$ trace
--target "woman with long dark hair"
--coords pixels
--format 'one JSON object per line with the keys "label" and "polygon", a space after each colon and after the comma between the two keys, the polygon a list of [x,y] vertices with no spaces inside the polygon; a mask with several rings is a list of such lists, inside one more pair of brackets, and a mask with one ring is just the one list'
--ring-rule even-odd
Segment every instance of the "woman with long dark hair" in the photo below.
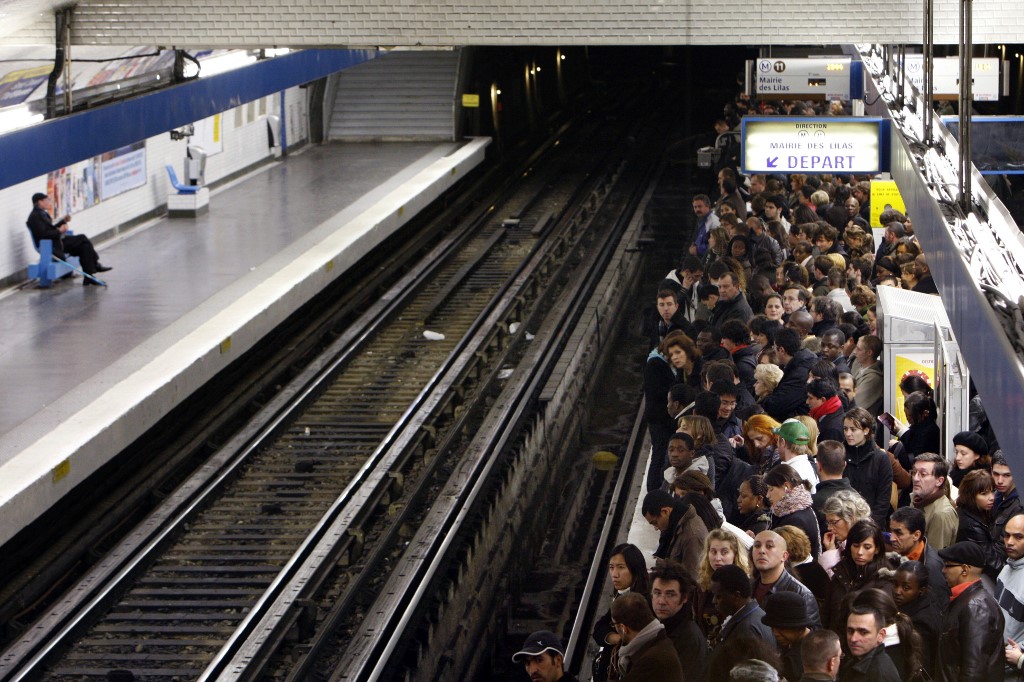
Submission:
{"label": "woman with long dark hair", "polygon": [[977,543],[987,551],[992,543],[991,533],[992,515],[995,499],[993,479],[989,472],[982,470],[976,470],[968,473],[961,481],[956,502],[957,513],[959,520],[956,542],[969,541]]}
{"label": "woman with long dark hair", "polygon": [[786,525],[792,525],[804,531],[811,543],[813,557],[816,562],[821,553],[821,534],[813,508],[809,482],[802,479],[795,469],[786,464],[778,464],[767,473],[764,480],[768,489],[767,493],[771,506],[772,520],[771,529]]}
{"label": "woman with long dark hair", "polygon": [[866,587],[890,588],[887,580],[877,574],[885,565],[885,551],[881,528],[871,520],[860,520],[851,527],[846,539],[846,544],[840,562],[834,567],[827,599],[823,623],[842,637],[846,635],[846,623],[849,610],[847,596]]}
{"label": "woman with long dark hair", "polygon": [[843,431],[846,444],[846,453],[847,465],[843,475],[849,480],[851,486],[861,494],[870,506],[872,518],[880,525],[884,525],[889,514],[893,477],[893,468],[888,455],[876,446],[873,438],[875,420],[867,410],[857,407],[845,413],[843,421]]}

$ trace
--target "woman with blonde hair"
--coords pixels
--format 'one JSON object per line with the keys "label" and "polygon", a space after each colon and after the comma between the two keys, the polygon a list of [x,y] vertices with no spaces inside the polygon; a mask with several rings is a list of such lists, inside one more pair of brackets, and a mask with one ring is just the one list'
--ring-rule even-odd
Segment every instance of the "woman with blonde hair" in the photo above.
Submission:
{"label": "woman with blonde hair", "polygon": [[818,448],[817,444],[820,433],[817,421],[808,415],[800,415],[796,417],[807,429],[809,433],[809,439],[807,446],[810,451],[812,457],[816,456]]}
{"label": "woman with blonde hair", "polygon": [[722,617],[713,606],[711,591],[711,577],[715,570],[723,566],[732,564],[740,567],[748,576],[752,576],[752,568],[748,552],[740,543],[738,538],[733,532],[720,528],[710,531],[705,539],[702,557],[699,565],[698,584],[694,599],[694,607],[695,621],[706,636],[722,623]]}
{"label": "woman with blonde hair", "polygon": [[[751,456],[751,462],[759,474],[763,474],[779,463],[778,444],[778,436],[772,431],[782,425],[767,414],[756,414],[747,419],[743,427],[743,435]],[[763,366],[759,365],[755,372],[755,378],[757,375],[757,369]]]}
{"label": "woman with blonde hair", "polygon": [[762,362],[755,367],[754,374],[754,387],[755,397],[758,402],[762,402],[776,389],[782,378],[783,372],[781,368],[774,364],[768,364]]}
{"label": "woman with blonde hair", "polygon": [[715,483],[715,461],[714,457],[717,440],[713,425],[707,417],[700,415],[684,415],[678,419],[678,430],[691,436],[694,441],[694,454],[693,463],[699,463],[698,460],[702,457],[706,458],[707,468],[707,475],[714,487]]}

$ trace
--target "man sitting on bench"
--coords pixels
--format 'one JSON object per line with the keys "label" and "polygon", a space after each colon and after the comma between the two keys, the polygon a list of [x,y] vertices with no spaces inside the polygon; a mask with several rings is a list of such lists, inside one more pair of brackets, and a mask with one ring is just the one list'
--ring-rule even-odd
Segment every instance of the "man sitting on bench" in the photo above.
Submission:
{"label": "man sitting on bench", "polygon": [[[43,193],[36,193],[32,195],[33,209],[28,218],[27,224],[37,249],[41,240],[49,240],[53,241],[54,255],[62,259],[68,254],[79,257],[83,271],[89,275],[113,269],[99,263],[98,256],[92,243],[86,235],[65,235],[70,221],[70,215],[65,216],[54,225],[50,212],[54,209],[52,199]],[[97,285],[96,281],[89,277],[85,277],[82,285]]]}

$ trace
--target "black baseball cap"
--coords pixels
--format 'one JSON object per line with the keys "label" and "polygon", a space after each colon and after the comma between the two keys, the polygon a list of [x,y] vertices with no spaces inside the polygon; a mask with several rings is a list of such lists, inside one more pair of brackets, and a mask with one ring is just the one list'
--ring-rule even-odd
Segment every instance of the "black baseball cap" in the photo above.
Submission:
{"label": "black baseball cap", "polygon": [[549,631],[538,631],[529,635],[526,639],[521,650],[513,655],[512,662],[517,663],[526,656],[535,656],[547,652],[564,656],[564,649],[558,637],[553,633]]}

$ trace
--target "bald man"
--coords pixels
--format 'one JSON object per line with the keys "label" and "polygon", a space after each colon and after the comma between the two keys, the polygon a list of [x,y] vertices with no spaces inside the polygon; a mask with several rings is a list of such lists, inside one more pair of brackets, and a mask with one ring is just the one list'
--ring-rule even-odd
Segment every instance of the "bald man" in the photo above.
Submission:
{"label": "bald man", "polygon": [[811,331],[814,325],[814,320],[812,314],[805,309],[792,312],[785,326],[797,332],[801,341],[807,338]]}
{"label": "bald man", "polygon": [[808,616],[814,623],[815,628],[820,627],[820,617],[816,599],[809,589],[797,580],[785,570],[785,562],[788,557],[786,542],[782,536],[770,529],[756,535],[751,552],[755,569],[753,596],[763,608],[770,594],[778,592],[792,592],[798,594],[803,600],[806,606]]}

